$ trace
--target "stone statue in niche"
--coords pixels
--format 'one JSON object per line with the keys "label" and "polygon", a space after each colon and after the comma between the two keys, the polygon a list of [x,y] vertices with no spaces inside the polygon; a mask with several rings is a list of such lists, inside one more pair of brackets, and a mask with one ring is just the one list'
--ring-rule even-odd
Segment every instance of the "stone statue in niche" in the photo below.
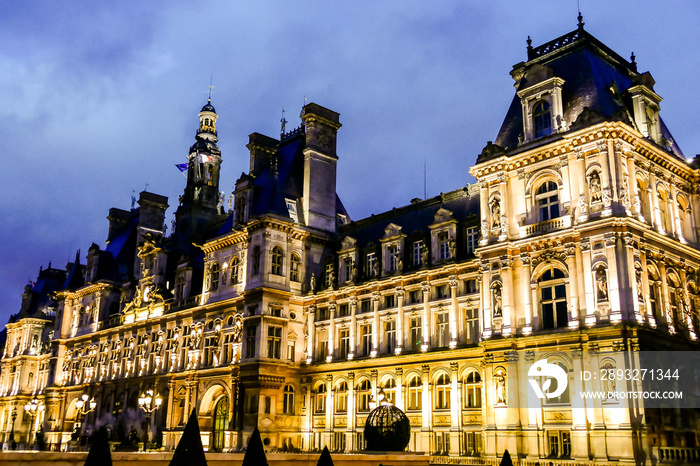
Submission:
{"label": "stone statue in niche", "polygon": [[501,213],[500,202],[495,198],[491,203],[491,224],[492,230],[496,230],[500,229],[501,219]]}
{"label": "stone statue in niche", "polygon": [[508,224],[508,220],[506,216],[502,214],[501,219],[501,236],[505,236],[507,233]]}
{"label": "stone statue in niche", "polygon": [[608,289],[607,278],[605,270],[602,266],[596,270],[596,281],[597,297],[598,301],[608,301]]}
{"label": "stone statue in niche", "polygon": [[605,188],[604,190],[603,188],[603,196],[602,194],[603,204],[605,208],[606,208],[610,207],[612,203],[612,199],[609,188]]}
{"label": "stone statue in niche", "polygon": [[644,302],[643,286],[642,279],[642,269],[640,264],[637,261],[635,264],[635,277],[637,292],[637,297],[639,302]]}
{"label": "stone statue in niche", "polygon": [[501,287],[502,286],[498,285],[493,288],[493,317],[502,317],[502,292]]}
{"label": "stone statue in niche", "polygon": [[450,236],[448,243],[449,250],[451,259],[456,257],[456,242],[454,238]]}
{"label": "stone statue in niche", "polygon": [[421,260],[423,265],[427,265],[429,258],[429,250],[428,246],[424,244],[422,247],[421,252]]}
{"label": "stone statue in niche", "polygon": [[579,199],[579,203],[580,215],[583,216],[587,215],[588,207],[588,203],[587,198],[585,194],[582,194]]}
{"label": "stone statue in niche", "polygon": [[598,172],[594,171],[589,177],[589,191],[591,198],[591,202],[600,202],[602,199],[602,193],[600,176]]}
{"label": "stone statue in niche", "polygon": [[495,385],[495,394],[496,404],[506,404],[506,377],[505,373],[502,369],[497,371],[494,375]]}

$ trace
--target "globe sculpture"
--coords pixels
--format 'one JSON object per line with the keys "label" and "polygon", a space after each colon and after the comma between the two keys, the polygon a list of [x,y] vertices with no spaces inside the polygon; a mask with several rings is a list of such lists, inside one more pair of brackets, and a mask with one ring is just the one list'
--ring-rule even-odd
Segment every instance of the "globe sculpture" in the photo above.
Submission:
{"label": "globe sculpture", "polygon": [[390,404],[383,404],[372,410],[368,416],[365,424],[364,437],[367,445],[366,450],[373,451],[404,451],[410,440],[410,424],[409,420],[402,410]]}

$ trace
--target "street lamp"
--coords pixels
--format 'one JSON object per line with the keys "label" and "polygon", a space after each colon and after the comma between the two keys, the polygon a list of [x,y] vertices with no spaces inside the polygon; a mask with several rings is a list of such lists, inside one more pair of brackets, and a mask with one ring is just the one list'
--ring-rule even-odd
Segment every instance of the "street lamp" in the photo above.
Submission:
{"label": "street lamp", "polygon": [[16,447],[16,443],[14,437],[14,429],[15,421],[17,416],[17,412],[16,407],[14,407],[11,416],[11,423],[10,440],[9,445],[10,443],[10,449],[15,451]]}
{"label": "street lamp", "polygon": [[81,398],[76,401],[77,415],[78,420],[79,424],[78,439],[80,439],[82,432],[82,420],[84,416],[91,412],[95,410],[97,404],[93,396],[91,399],[88,394],[84,393]]}
{"label": "street lamp", "polygon": [[43,402],[38,399],[36,394],[32,399],[25,404],[24,407],[25,412],[29,415],[31,419],[28,438],[28,442],[31,446],[32,426],[37,415],[45,410],[45,406]]}
{"label": "street lamp", "polygon": [[144,393],[142,393],[138,400],[139,408],[146,413],[146,424],[145,433],[144,452],[147,448],[148,442],[148,433],[149,431],[151,414],[162,406],[163,399],[157,392],[154,397],[154,390],[149,389]]}

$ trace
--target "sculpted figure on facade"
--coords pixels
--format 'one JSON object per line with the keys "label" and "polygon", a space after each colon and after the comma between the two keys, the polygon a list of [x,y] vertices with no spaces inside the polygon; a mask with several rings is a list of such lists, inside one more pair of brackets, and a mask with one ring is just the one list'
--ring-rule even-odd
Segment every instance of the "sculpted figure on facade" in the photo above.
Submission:
{"label": "sculpted figure on facade", "polygon": [[600,177],[598,171],[593,171],[589,177],[589,191],[592,203],[598,202],[602,201],[602,189]]}
{"label": "sculpted figure on facade", "polygon": [[491,202],[491,230],[499,230],[501,223],[501,212],[500,203],[498,199],[494,198]]}
{"label": "sculpted figure on facade", "polygon": [[309,284],[310,292],[313,293],[315,292],[316,288],[316,280],[315,275],[313,272],[309,280]]}
{"label": "sculpted figure on facade", "polygon": [[428,246],[424,244],[421,249],[421,260],[423,265],[427,265],[428,264],[429,256],[429,250]]}
{"label": "sculpted figure on facade", "polygon": [[597,269],[595,278],[596,280],[597,297],[598,301],[608,301],[608,288],[607,277],[606,273],[605,268],[601,266]]}
{"label": "sculpted figure on facade", "polygon": [[499,369],[494,373],[495,389],[495,396],[496,404],[507,404],[506,383],[506,374],[503,369]]}
{"label": "sculpted figure on facade", "polygon": [[500,284],[496,284],[493,288],[493,313],[494,317],[502,317],[502,292]]}

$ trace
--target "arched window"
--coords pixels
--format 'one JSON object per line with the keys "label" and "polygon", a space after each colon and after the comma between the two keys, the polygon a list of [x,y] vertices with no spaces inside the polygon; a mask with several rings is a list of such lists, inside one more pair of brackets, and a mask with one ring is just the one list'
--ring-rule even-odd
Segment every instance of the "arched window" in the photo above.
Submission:
{"label": "arched window", "polygon": [[256,245],[253,249],[252,258],[252,274],[254,275],[258,275],[260,270],[260,247]]}
{"label": "arched window", "polygon": [[299,282],[300,278],[301,260],[298,254],[292,253],[291,257],[290,268],[290,280],[294,282]]}
{"label": "arched window", "polygon": [[215,409],[213,423],[213,434],[212,449],[219,452],[223,451],[224,445],[225,431],[228,430],[229,414],[229,401],[227,396],[223,396],[217,403]]}
{"label": "arched window", "polygon": [[272,248],[271,261],[271,273],[274,275],[282,275],[283,252],[282,247],[276,246]]}
{"label": "arched window", "polygon": [[210,285],[209,290],[214,291],[218,290],[219,284],[219,278],[220,268],[218,262],[214,262],[211,266],[210,271]]}
{"label": "arched window", "polygon": [[294,390],[291,385],[287,385],[284,389],[283,396],[283,414],[294,415],[295,410],[294,409]]}
{"label": "arched window", "polygon": [[560,216],[559,208],[558,189],[557,185],[554,181],[548,180],[541,184],[536,191],[535,199],[535,203],[539,211],[539,221],[544,221],[556,218]]}
{"label": "arched window", "polygon": [[327,389],[325,383],[320,383],[315,392],[315,413],[326,413],[326,395]]}
{"label": "arched window", "polygon": [[544,272],[538,280],[538,284],[540,292],[541,326],[544,329],[559,328],[568,326],[568,318],[565,278],[564,274],[561,270],[552,267]]}
{"label": "arched window", "polygon": [[234,257],[231,262],[231,273],[230,271],[231,276],[230,281],[231,285],[238,284],[239,282],[239,277],[240,261],[238,257]]}
{"label": "arched window", "polygon": [[336,394],[335,413],[343,413],[347,412],[348,387],[346,381],[341,381],[338,385],[336,389]]}
{"label": "arched window", "polygon": [[357,401],[358,399],[357,408],[357,412],[366,412],[370,410],[371,387],[369,379],[365,379],[360,382],[357,388]]}
{"label": "arched window", "polygon": [[552,122],[549,102],[543,100],[536,104],[533,110],[533,121],[535,134],[535,138],[537,138],[551,134],[552,130]]}
{"label": "arched window", "polygon": [[450,409],[450,379],[447,374],[443,373],[437,378],[435,388],[435,404],[434,402],[435,409]]}
{"label": "arched window", "polygon": [[481,377],[478,371],[473,370],[467,374],[464,380],[464,409],[481,408]]}
{"label": "arched window", "polygon": [[393,405],[395,402],[396,383],[393,378],[389,378],[385,380],[382,388],[385,396],[385,400],[389,403]]}
{"label": "arched window", "polygon": [[408,399],[407,408],[409,410],[422,410],[422,381],[418,375],[412,377],[409,381],[407,385],[408,394],[407,401]]}

